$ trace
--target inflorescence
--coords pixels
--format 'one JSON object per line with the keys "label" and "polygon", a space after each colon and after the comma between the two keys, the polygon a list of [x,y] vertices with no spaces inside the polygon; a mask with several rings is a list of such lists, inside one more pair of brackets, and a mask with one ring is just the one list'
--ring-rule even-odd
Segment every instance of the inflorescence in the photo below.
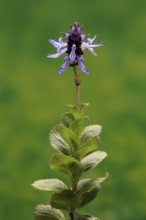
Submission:
{"label": "inflorescence", "polygon": [[[96,47],[102,46],[103,44],[103,42],[96,42],[98,43],[93,45],[94,40],[96,39],[96,35],[91,39],[92,38],[87,38],[88,37],[88,35],[83,34],[82,28],[78,22],[75,22],[74,25],[71,26],[70,29],[69,33],[63,33],[67,42],[63,42],[62,37],[60,37],[58,42],[52,39],[49,40],[50,43],[57,49],[57,53],[55,54],[48,54],[47,57],[50,58],[57,58],[61,55],[65,53],[67,53],[67,56],[65,56],[64,61],[65,61],[63,65],[60,68],[58,72],[60,74],[64,71],[66,70],[69,65],[72,66],[78,65],[82,72],[83,72],[86,74],[90,73],[89,72],[86,68],[83,63],[84,59],[83,58],[83,54],[85,49],[89,50],[92,54],[96,56],[96,53],[95,53],[93,48]],[[87,40],[87,42],[83,42],[86,38],[88,39]]]}

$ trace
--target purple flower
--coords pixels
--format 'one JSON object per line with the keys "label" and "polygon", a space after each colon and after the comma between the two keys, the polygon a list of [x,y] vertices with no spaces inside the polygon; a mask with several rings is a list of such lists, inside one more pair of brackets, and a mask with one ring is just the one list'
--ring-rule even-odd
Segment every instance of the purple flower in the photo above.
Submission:
{"label": "purple flower", "polygon": [[[80,23],[75,22],[73,26],[70,27],[70,29],[69,33],[63,33],[65,38],[67,42],[63,42],[62,37],[59,38],[58,42],[54,40],[50,39],[49,42],[57,49],[57,53],[55,54],[48,54],[47,57],[50,58],[57,58],[63,54],[66,53],[67,55],[64,59],[65,62],[64,63],[61,67],[58,72],[60,74],[67,69],[67,68],[70,64],[71,66],[78,65],[82,72],[83,72],[86,74],[88,74],[89,73],[83,63],[84,59],[83,58],[83,54],[85,49],[89,50],[92,54],[96,56],[96,53],[95,53],[93,48],[96,47],[102,46],[104,44],[101,42],[97,42],[97,43],[93,45],[93,43],[96,38],[96,36],[95,35],[93,39],[87,37],[87,35],[83,34],[82,29],[82,27],[78,24]],[[83,41],[87,38],[87,42],[85,42]]]}

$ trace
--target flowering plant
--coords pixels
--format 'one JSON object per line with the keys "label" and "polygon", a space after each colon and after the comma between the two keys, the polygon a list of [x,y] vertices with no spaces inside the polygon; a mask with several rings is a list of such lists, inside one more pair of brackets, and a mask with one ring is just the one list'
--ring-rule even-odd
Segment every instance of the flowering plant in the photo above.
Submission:
{"label": "flowering plant", "polygon": [[[80,104],[80,86],[81,80],[76,68],[78,66],[85,75],[89,73],[83,64],[83,53],[85,49],[96,55],[92,47],[97,47],[103,45],[103,43],[99,42],[93,46],[92,44],[96,37],[96,35],[92,40],[82,33],[82,28],[76,21],[73,26],[71,26],[69,33],[63,33],[67,42],[66,44],[60,37],[58,42],[51,39],[50,43],[57,48],[57,53],[46,57],[51,58],[58,58],[62,53],[67,53],[64,63],[57,73],[61,74],[69,65],[73,67],[75,76],[76,94],[76,105],[69,105],[70,110],[62,115],[61,118],[60,123],[52,129],[49,136],[50,144],[57,152],[50,158],[50,168],[68,175],[71,181],[72,186],[68,187],[63,181],[56,178],[54,179],[48,179],[35,181],[32,185],[36,189],[49,192],[49,191],[53,192],[50,202],[50,205],[39,205],[35,207],[34,216],[36,220],[63,220],[67,219],[76,220],[99,220],[99,217],[94,217],[89,214],[80,214],[79,209],[84,206],[95,198],[100,190],[102,182],[108,178],[108,173],[106,173],[104,177],[91,179],[89,178],[81,178],[84,173],[94,168],[107,156],[106,152],[98,150],[99,144],[99,135],[101,131],[101,126],[97,124],[91,125],[87,124],[89,120],[86,114],[86,108],[88,107],[88,103]],[[87,43],[82,41],[87,38]]]}

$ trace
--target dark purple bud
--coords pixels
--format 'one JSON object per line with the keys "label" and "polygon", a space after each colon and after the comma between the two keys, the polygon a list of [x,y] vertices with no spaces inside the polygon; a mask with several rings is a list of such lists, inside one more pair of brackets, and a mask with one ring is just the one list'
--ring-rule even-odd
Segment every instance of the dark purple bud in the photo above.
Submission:
{"label": "dark purple bud", "polygon": [[75,22],[73,26],[70,27],[70,39],[73,41],[80,41],[81,39],[82,32],[82,28],[78,22]]}

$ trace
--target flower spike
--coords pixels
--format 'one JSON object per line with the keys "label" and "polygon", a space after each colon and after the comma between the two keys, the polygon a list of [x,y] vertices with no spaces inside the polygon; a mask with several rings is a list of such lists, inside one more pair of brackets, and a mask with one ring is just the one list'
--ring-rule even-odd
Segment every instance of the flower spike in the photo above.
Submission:
{"label": "flower spike", "polygon": [[88,74],[89,73],[83,63],[83,54],[86,49],[92,53],[93,55],[97,56],[93,48],[96,47],[102,46],[104,44],[101,42],[97,42],[97,44],[92,45],[96,38],[96,34],[91,40],[91,38],[87,38],[87,42],[84,42],[84,40],[90,35],[87,35],[83,34],[82,28],[78,22],[74,22],[74,25],[72,25],[71,24],[69,33],[63,33],[64,36],[67,42],[63,42],[62,37],[59,38],[58,42],[52,39],[49,40],[50,43],[57,49],[57,53],[55,54],[48,54],[47,57],[50,58],[57,58],[62,55],[62,54],[67,53],[67,55],[64,60],[65,60],[64,64],[61,67],[58,72],[60,74],[64,71],[66,70],[70,63],[71,66],[78,65],[79,65],[80,70],[86,74]]}

